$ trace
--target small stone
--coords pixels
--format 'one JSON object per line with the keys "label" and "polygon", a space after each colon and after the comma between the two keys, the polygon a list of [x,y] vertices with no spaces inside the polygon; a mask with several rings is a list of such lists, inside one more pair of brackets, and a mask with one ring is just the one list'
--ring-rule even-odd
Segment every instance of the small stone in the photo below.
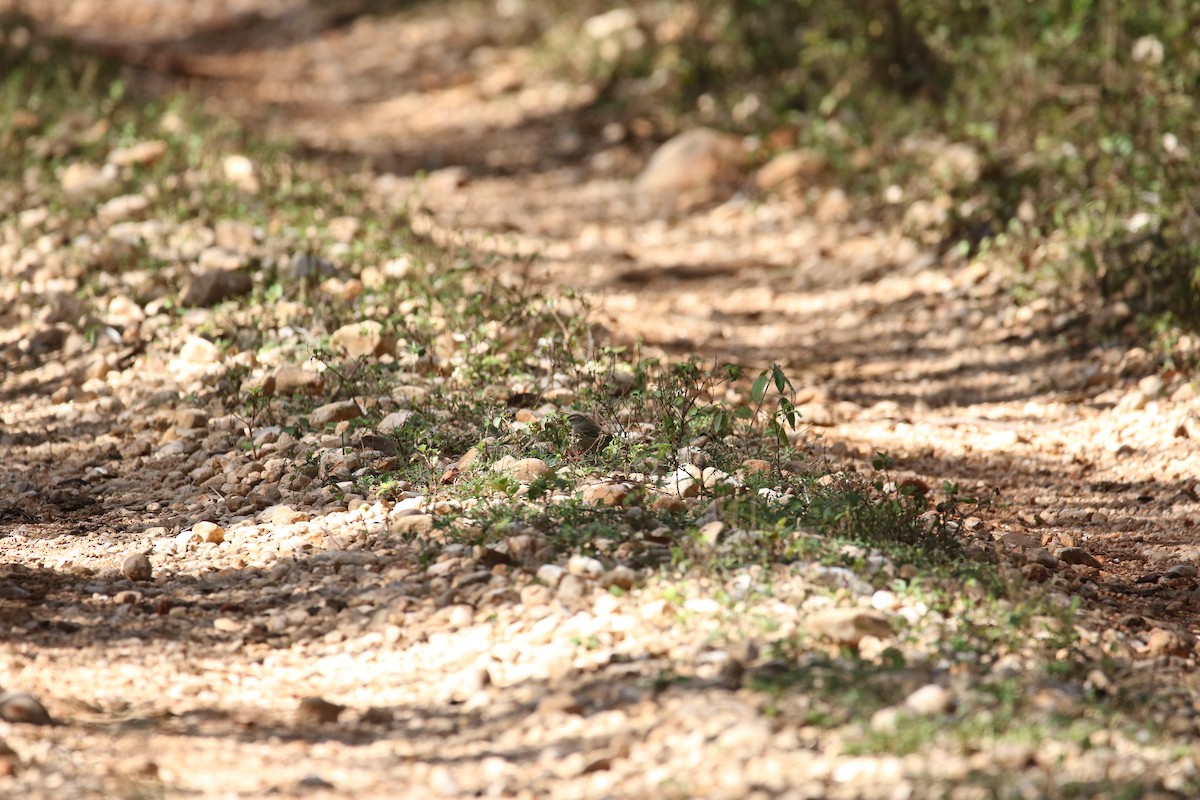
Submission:
{"label": "small stone", "polygon": [[964,143],[948,143],[937,148],[933,155],[933,159],[928,172],[945,187],[963,186],[976,184],[983,169],[983,161],[978,151],[971,145]]}
{"label": "small stone", "polygon": [[179,353],[179,360],[190,366],[213,364],[219,362],[221,358],[221,350],[216,344],[202,337],[194,336],[188,338],[181,347]]}
{"label": "small stone", "polygon": [[870,635],[882,639],[892,636],[894,632],[890,623],[885,615],[877,611],[857,609],[830,608],[814,613],[807,621],[808,630],[816,636],[829,639],[839,644],[850,646],[857,646],[864,636]]}
{"label": "small stone", "polygon": [[1057,557],[1064,562],[1073,565],[1084,565],[1098,569],[1102,569],[1102,563],[1089,553],[1078,547],[1063,547],[1057,553]]}
{"label": "small stone", "polygon": [[213,621],[213,626],[216,630],[227,633],[234,633],[242,630],[242,624],[236,620],[226,617],[219,617]]}
{"label": "small stone", "polygon": [[253,287],[252,279],[247,273],[237,270],[209,269],[194,273],[187,282],[180,296],[180,304],[189,307],[209,307],[228,299],[248,294]]}
{"label": "small stone", "polygon": [[207,247],[199,255],[197,261],[198,268],[202,271],[219,271],[232,272],[247,267],[249,263],[249,258],[243,254],[220,247]]}
{"label": "small stone", "polygon": [[343,326],[333,333],[330,340],[331,347],[343,353],[349,358],[376,357],[386,355],[394,355],[396,351],[396,339],[385,331],[382,323],[374,320],[366,320]]}
{"label": "small stone", "polygon": [[622,565],[618,565],[600,577],[599,584],[604,589],[615,587],[625,591],[631,590],[637,582],[637,574],[632,568]]}
{"label": "small stone", "polygon": [[1059,564],[1059,559],[1044,548],[1039,547],[1037,548],[1032,548],[1026,551],[1027,562],[1039,564],[1050,570],[1054,570],[1058,568]]}
{"label": "small stone", "polygon": [[362,416],[363,412],[355,400],[345,400],[325,404],[314,409],[309,415],[309,420],[312,425],[322,427],[328,424],[356,419]]}
{"label": "small stone", "polygon": [[214,226],[214,241],[215,245],[226,250],[244,253],[251,251],[254,247],[256,240],[254,227],[251,223],[240,220],[226,218],[217,220]]}
{"label": "small stone", "polygon": [[604,573],[604,566],[598,559],[580,555],[574,555],[568,560],[567,569],[569,573],[592,579],[597,578]]}
{"label": "small stone", "polygon": [[286,505],[278,505],[267,510],[266,515],[272,524],[277,525],[286,525],[309,519],[308,513],[298,511],[290,506]]}
{"label": "small stone", "polygon": [[1041,544],[1041,538],[1030,534],[1015,532],[1005,532],[998,537],[1002,543],[1011,547],[1026,549],[1039,547]]}
{"label": "small stone", "polygon": [[537,569],[536,574],[537,579],[546,585],[553,588],[558,586],[562,579],[567,573],[566,569],[560,565],[552,564],[543,564]]}
{"label": "small stone", "polygon": [[412,536],[418,536],[432,533],[434,526],[434,516],[427,514],[403,514],[388,516],[388,529],[390,533]]}
{"label": "small stone", "polygon": [[1048,580],[1051,576],[1051,571],[1042,564],[1034,562],[1025,564],[1021,569],[1022,574],[1029,580],[1038,583],[1042,583]]}
{"label": "small stone", "polygon": [[296,281],[307,281],[327,277],[331,277],[337,274],[337,269],[333,263],[310,253],[295,253],[289,261],[285,269],[281,271],[283,277]]}
{"label": "small stone", "polygon": [[714,467],[705,467],[702,471],[702,485],[707,489],[711,490],[719,486],[730,484],[730,478],[728,474],[721,470]]}
{"label": "small stone", "polygon": [[64,191],[70,195],[81,195],[102,192],[115,184],[118,177],[118,171],[114,168],[110,167],[104,170],[92,164],[81,162],[74,162],[66,166],[60,175],[60,183]]}
{"label": "small stone", "polygon": [[554,474],[554,470],[543,460],[536,458],[524,458],[511,463],[506,470],[513,477],[521,483],[529,483],[542,478],[548,477]]}
{"label": "small stone", "polygon": [[5,691],[0,693],[0,718],[8,722],[36,725],[55,725],[54,721],[41,703],[30,693]]}
{"label": "small stone", "polygon": [[1186,579],[1195,578],[1198,573],[1197,569],[1193,564],[1176,564],[1171,567],[1164,573],[1164,577],[1170,579]]}
{"label": "small stone", "polygon": [[696,128],[681,133],[660,146],[634,184],[639,192],[653,194],[697,195],[696,200],[716,199],[728,193],[735,186],[738,175],[738,164],[742,155],[738,138],[707,128]]}
{"label": "small stone", "polygon": [[224,541],[224,536],[225,532],[222,527],[210,521],[202,521],[194,524],[192,529],[194,533],[201,537],[201,541],[212,543],[220,543]]}
{"label": "small stone", "polygon": [[69,331],[66,327],[48,326],[37,331],[28,337],[24,344],[26,352],[32,356],[42,356],[62,349],[68,339]]}
{"label": "small stone", "polygon": [[767,474],[771,473],[773,469],[770,462],[762,459],[747,459],[742,464],[743,470],[748,474]]}
{"label": "small stone", "polygon": [[548,604],[552,596],[551,589],[547,586],[540,584],[532,584],[523,587],[519,594],[521,604],[527,608],[539,607]]}
{"label": "small stone", "polygon": [[578,698],[569,692],[563,691],[544,696],[539,702],[537,708],[537,714],[544,715],[557,713],[583,715],[583,707]]}
{"label": "small stone", "polygon": [[274,393],[284,397],[300,394],[319,395],[323,389],[323,377],[320,372],[294,365],[285,365],[278,368],[274,374]]}
{"label": "small stone", "polygon": [[702,485],[702,470],[694,465],[689,465],[682,466],[667,483],[667,490],[681,498],[689,498],[698,496]]}
{"label": "small stone", "polygon": [[331,790],[336,788],[333,784],[316,774],[311,774],[301,778],[298,782],[298,786],[305,790]]}
{"label": "small stone", "polygon": [[1192,654],[1193,650],[1192,642],[1181,633],[1163,628],[1154,628],[1148,633],[1145,648],[1146,654],[1157,657],[1174,655],[1175,656],[1186,656]]}
{"label": "small stone", "polygon": [[[384,417],[376,427],[376,430],[383,434],[393,433],[401,429],[413,415],[413,411],[405,409],[390,413]],[[460,469],[466,467],[460,463]]]}
{"label": "small stone", "polygon": [[893,733],[898,730],[902,715],[900,709],[896,707],[886,707],[878,710],[873,714],[870,720],[870,727],[872,731],[879,733]]}
{"label": "small stone", "polygon": [[152,580],[152,566],[148,557],[143,554],[132,554],[125,559],[122,566],[122,573],[127,579],[137,582],[146,582]]}
{"label": "small stone", "polygon": [[323,724],[336,722],[345,710],[345,706],[332,703],[320,697],[307,697],[300,701],[297,713],[298,722],[302,724]]}
{"label": "small stone", "polygon": [[256,192],[259,186],[253,162],[244,155],[234,154],[226,157],[222,165],[225,179],[230,183],[245,191]]}
{"label": "small stone", "polygon": [[664,511],[670,513],[676,513],[684,510],[687,506],[680,497],[668,495],[663,495],[655,498],[651,503],[651,510],[656,511]]}
{"label": "small stone", "polygon": [[583,598],[587,592],[587,582],[580,576],[568,573],[562,579],[559,583],[556,595],[560,600],[567,602],[572,602],[577,601]]}
{"label": "small stone", "polygon": [[710,546],[715,546],[718,542],[726,529],[725,523],[716,519],[701,526],[698,532],[699,538]]}
{"label": "small stone", "polygon": [[936,684],[928,684],[916,690],[905,699],[904,704],[907,708],[919,714],[926,715],[943,714],[953,709],[955,702],[954,695],[950,690]]}
{"label": "small stone", "polygon": [[139,219],[144,216],[150,204],[148,199],[141,195],[123,195],[111,199],[104,203],[96,209],[96,216],[102,225],[111,225],[125,220]]}
{"label": "small stone", "polygon": [[[823,193],[814,208],[814,218],[820,223],[838,223],[847,220],[851,213],[851,204],[845,191],[840,188],[833,188]],[[810,407],[806,412],[802,406],[801,410],[802,417],[808,422],[814,422],[809,414],[818,414],[822,420],[829,420],[817,424],[832,425],[832,418],[831,413],[825,405],[817,404],[805,404]]]}
{"label": "small stone", "polygon": [[755,183],[762,192],[769,192],[786,189],[791,190],[806,188],[801,184],[815,180],[825,168],[828,163],[824,157],[810,150],[796,150],[781,153],[760,168],[755,175]]}
{"label": "small stone", "polygon": [[184,408],[176,411],[174,416],[175,426],[181,429],[191,429],[206,428],[210,420],[210,415],[206,412],[202,410],[193,408]]}
{"label": "small stone", "polygon": [[613,507],[620,506],[629,495],[632,488],[627,484],[621,483],[604,483],[585,486],[581,494],[583,502],[592,505],[601,505]]}
{"label": "small stone", "polygon": [[167,150],[167,143],[161,140],[151,140],[137,143],[128,147],[114,149],[109,154],[107,158],[108,163],[121,167],[152,164],[160,160]]}

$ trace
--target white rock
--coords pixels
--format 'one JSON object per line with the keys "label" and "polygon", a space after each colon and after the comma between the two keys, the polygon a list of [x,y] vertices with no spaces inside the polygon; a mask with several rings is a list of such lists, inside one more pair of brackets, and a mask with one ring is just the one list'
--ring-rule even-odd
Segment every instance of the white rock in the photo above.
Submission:
{"label": "white rock", "polygon": [[580,555],[574,555],[568,561],[567,569],[570,573],[590,578],[596,578],[600,576],[604,573],[604,565],[597,559]]}
{"label": "white rock", "polygon": [[928,684],[911,693],[905,700],[904,705],[909,709],[919,714],[926,715],[940,714],[951,710],[954,704],[954,695],[950,690],[936,684]]}
{"label": "white rock", "polygon": [[541,581],[549,587],[556,587],[567,572],[565,568],[559,565],[553,564],[543,564],[538,569],[536,575],[537,579]]}

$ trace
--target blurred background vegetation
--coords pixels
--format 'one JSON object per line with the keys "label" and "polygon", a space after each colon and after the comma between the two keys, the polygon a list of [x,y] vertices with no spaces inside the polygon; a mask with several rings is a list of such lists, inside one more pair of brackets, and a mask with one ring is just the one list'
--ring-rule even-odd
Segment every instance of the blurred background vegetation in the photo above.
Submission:
{"label": "blurred background vegetation", "polygon": [[[1200,330],[1200,215],[1197,98],[1200,94],[1200,4],[1187,0],[1142,4],[1114,0],[858,0],[640,0],[627,6],[559,0],[479,0],[480,12],[520,23],[502,27],[541,54],[545,65],[599,85],[598,112],[642,138],[662,139],[688,126],[705,124],[758,138],[760,159],[791,148],[808,148],[828,165],[829,180],[854,195],[858,209],[904,226],[927,244],[947,252],[998,257],[1021,268],[1025,296],[1071,309],[1090,304],[1098,324],[1154,336],[1171,351],[1184,332]],[[9,148],[22,136],[18,98],[34,80],[22,51],[0,46],[8,127],[0,136]],[[340,19],[413,10],[437,14],[439,3],[410,0],[311,0]],[[102,77],[84,70],[98,86]]]}
{"label": "blurred background vegetation", "polygon": [[[1147,5],[1113,0],[859,0],[693,0],[682,3],[636,3],[623,21],[614,10],[590,20],[595,46],[587,69],[607,82],[613,103],[648,117],[663,131],[700,122],[764,137],[765,144],[790,146],[790,136],[827,157],[843,186],[879,200],[877,211],[897,215],[923,202],[942,246],[975,253],[989,248],[1018,261],[1031,280],[1067,303],[1083,294],[1106,305],[1126,304],[1152,334],[1200,327],[1200,170],[1197,166],[1200,83],[1200,4],[1179,0]],[[596,37],[602,18],[616,32]]]}

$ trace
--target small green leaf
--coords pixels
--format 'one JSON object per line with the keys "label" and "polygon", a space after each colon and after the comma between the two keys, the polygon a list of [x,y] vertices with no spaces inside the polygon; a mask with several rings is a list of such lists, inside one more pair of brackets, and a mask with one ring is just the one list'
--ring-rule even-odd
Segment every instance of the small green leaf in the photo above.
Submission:
{"label": "small green leaf", "polygon": [[777,364],[772,366],[771,371],[776,388],[781,395],[785,394],[790,384],[782,368]]}
{"label": "small green leaf", "polygon": [[764,370],[754,382],[751,389],[751,401],[755,403],[760,403],[763,399],[769,380],[769,374]]}

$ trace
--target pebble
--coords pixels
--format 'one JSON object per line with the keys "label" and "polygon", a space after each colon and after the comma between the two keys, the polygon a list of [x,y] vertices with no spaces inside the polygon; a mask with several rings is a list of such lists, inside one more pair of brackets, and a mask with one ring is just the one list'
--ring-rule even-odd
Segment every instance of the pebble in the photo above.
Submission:
{"label": "pebble", "polygon": [[224,541],[225,532],[222,527],[210,521],[202,521],[194,524],[192,529],[195,534],[200,537],[201,541],[212,543],[220,543]]}
{"label": "pebble", "polygon": [[588,590],[587,581],[580,576],[568,573],[562,577],[559,583],[556,595],[561,600],[571,602],[581,600],[586,594]]}
{"label": "pebble", "polygon": [[813,635],[831,640],[839,644],[856,647],[866,635],[882,639],[890,637],[895,633],[886,615],[874,610],[831,608],[816,612],[806,620],[807,628]]}
{"label": "pebble", "polygon": [[124,576],[131,581],[140,582],[146,582],[152,580],[152,566],[148,556],[138,553],[129,555],[123,562],[121,571]]}
{"label": "pebble", "polygon": [[1038,547],[1027,550],[1025,555],[1029,563],[1034,564],[1038,564],[1050,570],[1054,570],[1058,568],[1059,564],[1059,559],[1044,548]]}
{"label": "pebble", "polygon": [[253,192],[257,191],[259,187],[253,162],[246,156],[239,154],[233,154],[225,157],[222,164],[223,173],[226,180],[244,191]]}
{"label": "pebble", "polygon": [[96,210],[97,217],[101,224],[108,225],[123,221],[141,218],[148,209],[150,204],[148,199],[141,195],[124,195],[111,199],[99,206]]}
{"label": "pebble", "polygon": [[412,416],[414,412],[410,410],[406,409],[387,414],[379,423],[376,427],[376,430],[384,434],[393,433],[403,428],[404,426]]}
{"label": "pebble", "polygon": [[659,147],[635,182],[636,189],[643,194],[668,194],[686,197],[695,194],[695,200],[709,200],[723,195],[730,191],[739,174],[738,163],[741,157],[741,147],[737,138],[708,128],[693,128],[679,134]]}
{"label": "pebble", "polygon": [[521,483],[530,483],[539,479],[546,478],[554,474],[554,470],[544,461],[538,458],[524,458],[511,463],[504,471]]}
{"label": "pebble", "polygon": [[55,725],[54,721],[39,700],[31,694],[23,692],[3,691],[0,695],[0,719],[13,723],[36,725]]}
{"label": "pebble", "polygon": [[210,307],[226,300],[248,294],[254,286],[251,277],[244,272],[236,270],[209,269],[198,271],[191,276],[180,294],[180,304],[187,307]]}
{"label": "pebble", "polygon": [[309,420],[312,425],[320,427],[337,422],[352,420],[361,417],[363,413],[357,402],[353,400],[345,400],[328,403],[318,407],[309,413]]}
{"label": "pebble", "polygon": [[302,699],[299,703],[297,711],[297,721],[304,725],[318,725],[336,722],[345,710],[345,706],[332,703],[320,697],[313,696]]}
{"label": "pebble", "polygon": [[426,535],[432,532],[434,528],[434,519],[433,515],[414,513],[405,513],[397,515],[388,515],[388,532],[404,536],[419,536]]}
{"label": "pebble", "polygon": [[230,251],[246,253],[253,249],[258,238],[253,225],[245,221],[225,218],[217,221],[214,226],[214,242],[216,246]]}
{"label": "pebble", "polygon": [[637,574],[631,567],[620,565],[615,567],[602,576],[599,581],[599,585],[603,588],[610,588],[615,587],[626,591],[630,590],[636,585],[637,579]]}
{"label": "pebble", "polygon": [[805,188],[802,184],[812,181],[824,171],[827,165],[826,159],[815,151],[807,150],[794,150],[778,154],[756,172],[755,183],[762,192],[778,191],[783,189],[798,190]]}
{"label": "pebble", "polygon": [[605,569],[602,563],[596,558],[579,555],[569,557],[567,567],[567,571],[575,575],[590,578],[597,578],[603,574]]}
{"label": "pebble", "polygon": [[953,693],[948,689],[936,684],[928,684],[916,690],[906,697],[904,703],[905,707],[919,714],[930,715],[946,713],[954,708],[955,700]]}
{"label": "pebble", "polygon": [[1151,656],[1185,656],[1193,654],[1193,643],[1184,635],[1176,631],[1160,628],[1154,628],[1148,633],[1145,648],[1146,653]]}
{"label": "pebble", "polygon": [[631,492],[632,487],[628,484],[611,482],[585,486],[581,492],[582,501],[590,505],[601,505],[613,507],[622,505]]}
{"label": "pebble", "polygon": [[65,192],[70,195],[81,195],[101,193],[116,185],[118,178],[118,174],[115,165],[103,169],[95,165],[84,162],[73,162],[65,167],[60,176],[60,184]]}
{"label": "pebble", "polygon": [[1058,550],[1057,557],[1066,563],[1074,565],[1083,565],[1097,569],[1102,569],[1102,563],[1089,553],[1081,548],[1077,547],[1065,547]]}
{"label": "pebble", "polygon": [[557,587],[567,572],[566,568],[555,564],[543,564],[537,569],[536,574],[537,579],[549,587]]}
{"label": "pebble", "polygon": [[330,338],[330,344],[333,349],[342,353],[348,358],[374,358],[386,355],[395,355],[397,343],[394,337],[387,333],[381,323],[375,320],[364,320],[345,325],[337,329]]}
{"label": "pebble", "polygon": [[136,165],[147,165],[155,163],[163,157],[167,151],[167,142],[160,140],[149,140],[136,143],[127,147],[117,148],[109,152],[107,159],[108,163],[121,167],[126,167]]}
{"label": "pebble", "polygon": [[773,471],[773,467],[769,461],[758,459],[746,459],[741,466],[745,473],[750,474],[769,474]]}

